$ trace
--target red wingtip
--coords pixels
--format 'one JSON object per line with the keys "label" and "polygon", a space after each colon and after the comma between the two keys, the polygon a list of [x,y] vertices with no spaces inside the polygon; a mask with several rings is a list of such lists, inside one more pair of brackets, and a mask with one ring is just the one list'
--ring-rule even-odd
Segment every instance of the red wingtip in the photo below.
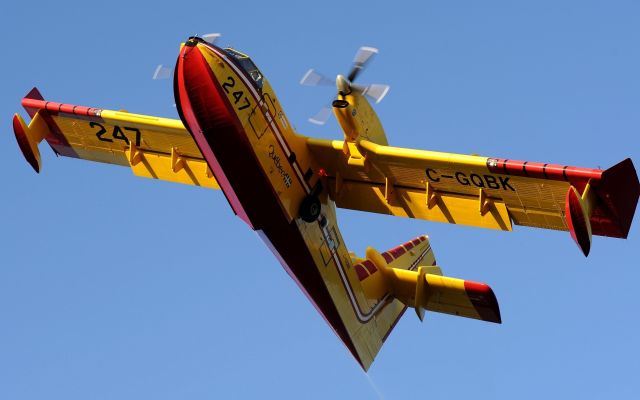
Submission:
{"label": "red wingtip", "polygon": [[623,238],[627,237],[634,215],[636,207],[640,194],[640,183],[632,160],[628,158],[602,172],[602,179],[597,183],[597,191],[599,204],[591,218],[591,223],[593,234]]}
{"label": "red wingtip", "polygon": [[40,101],[44,100],[43,96],[38,89],[34,86],[25,96],[22,101],[22,104],[25,108],[30,117],[33,118],[38,110],[35,108],[29,106],[29,100],[36,100]]}
{"label": "red wingtip", "polygon": [[37,157],[32,148],[18,116],[19,115],[14,115],[13,120],[13,128],[15,136],[21,151],[23,155],[26,160],[32,167],[38,174],[40,170],[40,165]]}
{"label": "red wingtip", "polygon": [[33,87],[29,93],[25,96],[25,98],[41,100],[45,100],[44,99],[37,87]]}
{"label": "red wingtip", "polygon": [[487,284],[470,281],[465,281],[464,284],[465,290],[474,307],[483,320],[488,322],[501,323],[501,317],[498,302],[491,288]]}
{"label": "red wingtip", "polygon": [[573,239],[580,248],[585,256],[585,257],[589,255],[591,244],[591,237],[588,225],[590,222],[585,218],[582,206],[582,202],[574,188],[570,187],[567,193],[565,205],[565,215],[570,234]]}

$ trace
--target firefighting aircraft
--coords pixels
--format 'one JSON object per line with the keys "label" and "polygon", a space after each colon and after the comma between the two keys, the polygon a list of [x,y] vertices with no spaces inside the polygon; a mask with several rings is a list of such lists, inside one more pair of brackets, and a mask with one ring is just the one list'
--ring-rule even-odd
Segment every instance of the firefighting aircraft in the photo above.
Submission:
{"label": "firefighting aircraft", "polygon": [[[443,276],[426,235],[420,236],[382,253],[368,247],[363,258],[349,252],[337,224],[336,207],[428,220],[510,231],[513,224],[567,231],[587,256],[593,235],[627,238],[640,191],[637,175],[630,158],[606,170],[390,147],[381,124],[365,95],[380,100],[388,88],[382,85],[360,86],[352,83],[377,50],[361,48],[348,75],[336,77],[337,95],[331,107],[345,134],[342,141],[304,137],[295,132],[271,86],[248,55],[231,48],[222,48],[200,37],[191,37],[181,48],[174,72],[174,93],[180,120],[46,101],[35,87],[21,102],[32,120],[28,124],[16,113],[12,125],[22,154],[37,173],[42,166],[38,145],[44,139],[58,155],[127,166],[135,175],[222,190],[235,214],[255,230],[364,369],[368,369],[392,329],[408,307],[412,307],[422,321],[425,310],[501,323],[500,311],[492,289],[485,284]],[[303,84],[326,79],[312,71],[305,76]]]}

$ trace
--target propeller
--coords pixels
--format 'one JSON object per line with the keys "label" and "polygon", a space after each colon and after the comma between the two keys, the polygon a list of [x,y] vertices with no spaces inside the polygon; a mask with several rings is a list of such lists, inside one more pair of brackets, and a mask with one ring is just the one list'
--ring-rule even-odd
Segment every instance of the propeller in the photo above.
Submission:
{"label": "propeller", "polygon": [[332,113],[332,108],[330,103],[329,105],[325,105],[318,113],[308,119],[308,121],[314,124],[319,125],[323,125],[327,122],[330,117]]}
{"label": "propeller", "polygon": [[375,55],[378,54],[378,49],[370,47],[362,46],[357,52],[355,56],[353,61],[353,65],[347,77],[349,81],[353,82],[358,75],[363,71],[366,66]]}
{"label": "propeller", "polygon": [[[163,64],[159,64],[156,68],[151,79],[156,80],[161,80],[170,79],[174,70],[174,66],[168,66]],[[211,44],[213,44],[221,37],[221,33],[210,33],[200,36],[203,40]]]}
{"label": "propeller", "polygon": [[[389,85],[380,84],[362,85],[352,83],[364,70],[378,52],[378,49],[371,47],[364,46],[359,48],[353,60],[352,66],[347,76],[342,75],[338,75],[334,81],[314,69],[308,70],[302,78],[300,84],[306,86],[330,86],[335,84],[338,92],[338,96],[344,96],[354,92],[370,97],[375,103],[379,103],[386,95],[390,89]],[[318,113],[309,119],[309,122],[319,125],[324,125],[331,116],[331,107],[340,104],[344,107],[343,103],[333,103],[323,107]],[[343,99],[338,101],[344,102]]]}
{"label": "propeller", "polygon": [[161,64],[159,64],[156,68],[153,74],[152,79],[155,80],[161,80],[168,79],[170,78],[174,68]]}

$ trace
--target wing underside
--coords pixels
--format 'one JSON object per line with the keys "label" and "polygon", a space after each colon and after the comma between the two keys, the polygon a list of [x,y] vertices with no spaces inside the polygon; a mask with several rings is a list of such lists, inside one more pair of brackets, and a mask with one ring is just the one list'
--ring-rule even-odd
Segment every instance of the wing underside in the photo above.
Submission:
{"label": "wing underside", "polygon": [[38,173],[41,165],[38,143],[44,139],[57,155],[130,167],[134,175],[212,188],[219,188],[211,171],[192,137],[179,120],[170,119],[134,114],[123,111],[116,111],[45,101],[35,87],[21,102],[31,118],[29,125],[16,113],[13,122],[14,132],[24,156]]}
{"label": "wing underside", "polygon": [[[572,231],[580,221],[568,219],[567,197],[571,188],[584,197],[585,210],[589,207],[588,226],[595,235],[625,238],[628,233],[640,191],[640,187],[633,163],[628,159],[607,170],[591,169],[567,166],[398,148],[379,145],[363,140],[358,144],[309,138],[308,143],[325,176],[330,193],[339,207],[420,219],[504,230],[512,230],[512,224],[559,230]],[[590,197],[585,194],[587,185],[591,188]]]}

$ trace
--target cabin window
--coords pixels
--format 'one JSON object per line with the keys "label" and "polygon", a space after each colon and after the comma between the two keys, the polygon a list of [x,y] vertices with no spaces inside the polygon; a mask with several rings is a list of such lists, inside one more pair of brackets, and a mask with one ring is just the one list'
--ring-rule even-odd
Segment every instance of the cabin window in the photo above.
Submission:
{"label": "cabin window", "polygon": [[261,89],[263,84],[263,77],[261,73],[253,62],[248,56],[233,49],[229,48],[223,50],[232,57],[232,59],[244,72],[250,76],[256,88]]}

